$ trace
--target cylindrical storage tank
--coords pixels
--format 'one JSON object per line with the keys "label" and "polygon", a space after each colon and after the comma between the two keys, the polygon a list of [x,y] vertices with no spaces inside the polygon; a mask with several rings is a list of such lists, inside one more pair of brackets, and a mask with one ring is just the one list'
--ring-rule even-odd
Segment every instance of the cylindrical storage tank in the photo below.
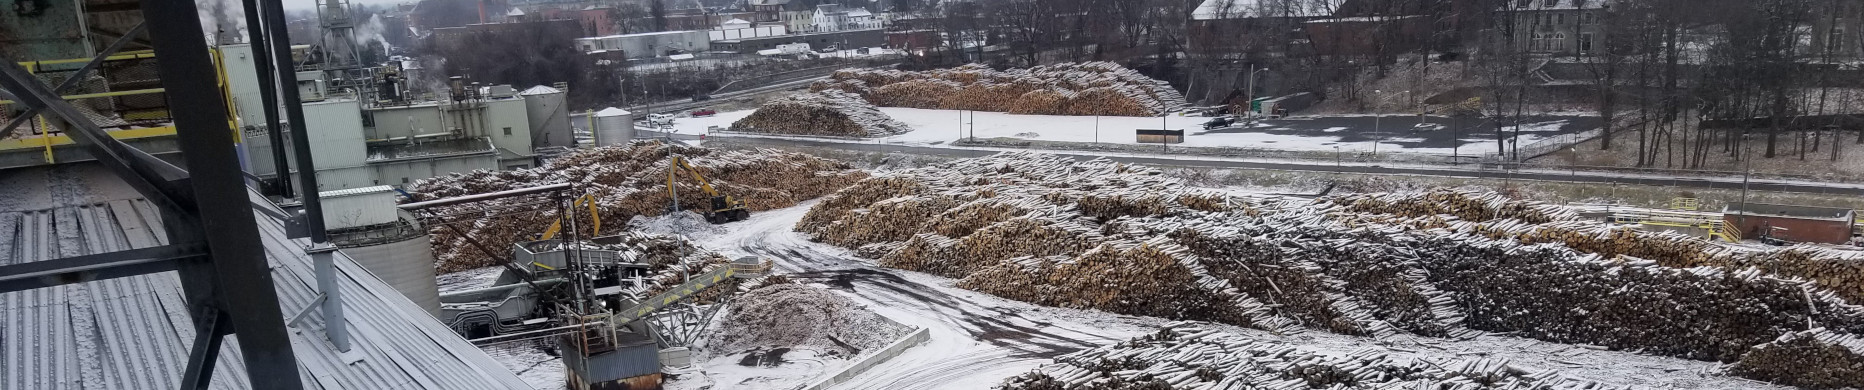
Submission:
{"label": "cylindrical storage tank", "polygon": [[430,236],[424,232],[415,232],[411,234],[391,234],[385,231],[371,239],[350,239],[346,244],[363,244],[354,246],[342,246],[342,251],[370,272],[397,290],[431,315],[439,315],[439,301],[433,255]]}
{"label": "cylindrical storage tank", "polygon": [[635,132],[631,115],[628,111],[613,107],[609,107],[595,113],[595,140],[597,146],[609,146],[626,145],[634,138]]}
{"label": "cylindrical storage tank", "polygon": [[572,146],[571,126],[566,105],[566,94],[559,90],[546,86],[538,85],[520,93],[526,104],[527,119],[530,125],[534,147]]}

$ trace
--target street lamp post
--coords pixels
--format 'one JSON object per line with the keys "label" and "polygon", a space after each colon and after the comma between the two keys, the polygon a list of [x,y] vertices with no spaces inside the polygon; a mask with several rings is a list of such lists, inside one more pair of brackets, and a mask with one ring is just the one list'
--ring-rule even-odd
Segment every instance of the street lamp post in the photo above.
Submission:
{"label": "street lamp post", "polygon": [[1257,72],[1270,70],[1269,68],[1255,69],[1255,65],[1252,64],[1250,73],[1248,79],[1246,95],[1247,99],[1246,104],[1248,114],[1248,118],[1252,120],[1256,117],[1254,96],[1255,90],[1254,86]]}
{"label": "street lamp post", "polygon": [[1378,151],[1378,147],[1382,136],[1380,133],[1380,122],[1382,118],[1382,105],[1379,100],[1382,96],[1381,90],[1374,90],[1375,120],[1375,125],[1373,135],[1374,137],[1372,151],[1373,156],[1375,157]]}

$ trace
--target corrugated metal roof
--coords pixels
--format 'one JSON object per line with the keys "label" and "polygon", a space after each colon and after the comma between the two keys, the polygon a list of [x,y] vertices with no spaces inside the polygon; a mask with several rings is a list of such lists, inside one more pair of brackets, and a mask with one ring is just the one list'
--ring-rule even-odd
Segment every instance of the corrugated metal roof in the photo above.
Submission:
{"label": "corrugated metal roof", "polygon": [[562,91],[552,87],[541,85],[537,85],[525,90],[520,93],[521,96],[527,96],[549,94],[562,93]]}
{"label": "corrugated metal roof", "polygon": [[[194,333],[176,273],[169,272],[0,294],[0,373],[0,389],[169,389],[179,382]],[[437,322],[423,310],[339,251],[337,269],[341,277],[352,351],[340,354],[325,339],[321,314],[314,312],[290,331],[302,378],[309,389],[509,389],[530,387],[497,362]],[[0,265],[161,245],[166,243],[156,208],[138,199],[22,211],[0,212]],[[308,242],[288,239],[281,223],[257,213],[282,311],[289,315],[307,306],[317,293],[309,258],[300,248]],[[236,338],[229,338],[222,348],[211,386],[217,389],[255,388],[247,381]],[[255,192],[253,200],[271,206]]]}

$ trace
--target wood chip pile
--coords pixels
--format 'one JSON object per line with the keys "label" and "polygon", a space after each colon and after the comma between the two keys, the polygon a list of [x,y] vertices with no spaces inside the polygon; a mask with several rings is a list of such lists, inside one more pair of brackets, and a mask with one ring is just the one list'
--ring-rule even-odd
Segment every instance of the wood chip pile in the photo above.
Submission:
{"label": "wood chip pile", "polygon": [[911,327],[891,321],[846,297],[822,289],[796,284],[775,284],[747,292],[731,304],[713,332],[708,331],[706,353],[713,356],[737,354],[748,351],[784,348],[806,348],[828,355],[849,358],[881,348],[912,331]]}
{"label": "wood chip pile", "polygon": [[[506,171],[476,171],[420,180],[409,187],[416,201],[439,199],[569,182],[577,185],[575,197],[587,192],[595,195],[605,234],[612,234],[637,215],[655,216],[663,214],[670,202],[665,185],[671,154],[683,155],[721,191],[745,201],[754,212],[792,206],[798,202],[829,194],[868,176],[847,164],[803,154],[766,149],[722,151],[642,140],[626,146],[585,149],[566,155],[538,168]],[[553,209],[526,214],[488,217],[460,229],[496,251],[508,251],[512,243],[534,239],[558,217]],[[441,273],[495,265],[497,259],[473,248],[463,237],[446,228],[432,226],[434,250]],[[683,210],[710,207],[696,182],[679,173],[676,185]],[[480,213],[480,205],[469,204],[436,211],[442,213]],[[593,234],[586,225],[582,234]],[[501,252],[498,259],[509,255]]]}
{"label": "wood chip pile", "polygon": [[[1313,330],[1377,337],[1405,333],[1437,337],[1465,337],[1485,332],[1505,332],[1536,339],[1727,363],[1784,334],[1822,326],[1846,334],[1864,334],[1864,307],[1807,279],[1741,263],[1680,265],[1566,245],[1555,232],[1616,231],[1605,225],[1579,220],[1560,208],[1477,193],[1374,195],[1381,203],[1362,202],[1363,197],[1245,200],[1192,188],[1153,169],[1099,160],[1083,162],[1040,153],[1009,153],[896,172],[864,180],[819,202],[795,227],[815,239],[877,257],[882,265],[953,277],[960,287],[1039,304],[1178,319],[1214,321],[1286,333]],[[1830,254],[1779,251],[1757,256],[1826,256]],[[1645,233],[1638,239],[1669,240],[1676,236]],[[1808,262],[1844,261],[1823,257]]]}
{"label": "wood chip pile", "polygon": [[828,80],[817,83],[810,88],[814,91],[839,90],[855,94],[878,106],[935,109],[953,109],[1047,115],[1157,116],[1185,106],[1185,98],[1168,84],[1110,62],[1088,62],[1050,65],[1000,71],[978,64],[971,64],[955,68],[916,72],[881,69],[849,69],[838,71]]}
{"label": "wood chip pile", "polygon": [[1536,370],[1519,367],[1501,359],[1424,357],[1382,348],[1372,347],[1344,353],[1316,350],[1312,346],[1244,337],[1181,323],[1155,333],[1119,343],[1076,352],[1056,358],[1056,363],[1005,381],[998,389],[1012,390],[1187,389],[1288,389],[1602,389],[1616,386],[1566,376],[1555,370]]}
{"label": "wood chip pile", "polygon": [[790,94],[770,100],[750,115],[733,123],[730,128],[734,131],[781,134],[857,137],[875,137],[902,134],[912,131],[910,127],[889,117],[858,96],[837,90],[825,90],[816,92]]}

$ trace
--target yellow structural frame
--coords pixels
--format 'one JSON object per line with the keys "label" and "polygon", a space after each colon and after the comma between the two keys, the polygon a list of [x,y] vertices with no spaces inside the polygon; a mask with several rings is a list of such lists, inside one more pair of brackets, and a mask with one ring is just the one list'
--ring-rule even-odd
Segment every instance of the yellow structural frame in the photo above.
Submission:
{"label": "yellow structural frame", "polygon": [[[16,139],[0,140],[0,151],[19,150],[33,148],[42,149],[45,162],[49,164],[57,162],[53,153],[53,147],[76,144],[69,135],[60,134],[27,139]],[[223,52],[212,48],[211,55],[215,64],[216,83],[220,89],[227,108],[228,129],[234,132],[236,144],[240,139],[237,129],[237,112],[233,104],[224,64]],[[105,131],[114,138],[122,140],[176,135],[176,129],[173,125]],[[65,100],[163,93],[165,88],[143,89],[70,95],[62,96]],[[18,62],[31,73],[38,73],[50,65],[82,64],[91,60],[90,58],[66,59]],[[152,49],[126,52],[106,57],[106,61],[118,61],[156,58]],[[40,128],[48,128],[48,121],[44,115],[38,115],[36,119]],[[9,100],[0,100],[0,104],[14,104]]]}

